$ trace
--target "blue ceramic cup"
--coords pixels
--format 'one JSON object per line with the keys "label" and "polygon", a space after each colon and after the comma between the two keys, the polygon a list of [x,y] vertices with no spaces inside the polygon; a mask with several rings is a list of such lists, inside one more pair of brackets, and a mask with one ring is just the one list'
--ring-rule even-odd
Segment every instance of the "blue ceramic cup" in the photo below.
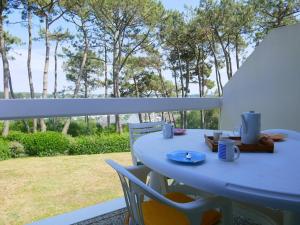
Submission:
{"label": "blue ceramic cup", "polygon": [[223,139],[218,142],[218,158],[223,161],[232,162],[238,159],[240,155],[240,151],[238,147],[236,146],[235,141],[228,139]]}
{"label": "blue ceramic cup", "polygon": [[173,138],[174,134],[173,125],[168,123],[165,123],[163,127],[163,137],[166,139]]}

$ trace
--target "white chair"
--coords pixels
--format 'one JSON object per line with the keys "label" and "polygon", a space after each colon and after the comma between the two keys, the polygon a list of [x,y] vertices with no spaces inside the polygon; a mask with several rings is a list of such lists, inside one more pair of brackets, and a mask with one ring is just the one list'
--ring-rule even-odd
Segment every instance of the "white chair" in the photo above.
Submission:
{"label": "white chair", "polygon": [[128,124],[130,137],[130,143],[132,159],[133,165],[138,165],[139,163],[138,159],[137,158],[134,154],[133,147],[134,142],[140,137],[146,134],[154,132],[161,131],[163,127],[164,122],[162,121],[158,122],[154,122],[140,123],[130,123]]}
{"label": "white chair", "polygon": [[129,214],[129,219],[128,224],[133,225],[201,225],[212,225],[217,224],[232,225],[232,215],[231,202],[221,197],[211,197],[194,200],[184,194],[178,193],[169,193],[165,195],[160,194],[145,184],[147,178],[147,174],[151,171],[148,168],[142,165],[125,168],[111,160],[105,161],[114,169],[117,171],[122,185],[125,199]]}

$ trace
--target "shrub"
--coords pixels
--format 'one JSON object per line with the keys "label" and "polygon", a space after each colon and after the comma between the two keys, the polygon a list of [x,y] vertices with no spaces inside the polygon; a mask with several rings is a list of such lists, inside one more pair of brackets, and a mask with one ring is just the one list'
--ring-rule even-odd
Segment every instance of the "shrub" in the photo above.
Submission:
{"label": "shrub", "polygon": [[70,142],[69,138],[61,133],[56,132],[52,132],[48,131],[50,132],[42,132],[30,134],[26,135],[26,136],[21,142],[24,146],[27,154],[33,156],[49,156],[62,154],[66,154],[69,150]]}
{"label": "shrub", "polygon": [[10,151],[9,146],[7,141],[3,139],[0,139],[0,160],[2,160],[9,159],[10,157]]}
{"label": "shrub", "polygon": [[69,153],[73,155],[88,154],[108,153],[117,152],[123,152],[130,151],[129,141],[129,137],[128,134],[121,134],[123,135],[115,134],[111,134],[107,135],[103,135],[85,136],[81,136],[76,138],[75,141],[70,149]]}
{"label": "shrub", "polygon": [[64,126],[64,124],[65,120],[61,118],[50,118],[45,120],[47,128],[47,131],[52,131],[61,132]]}
{"label": "shrub", "polygon": [[26,156],[25,151],[25,150],[24,146],[20,143],[16,141],[13,141],[9,143],[9,148],[11,153],[11,157],[15,158],[20,157]]}
{"label": "shrub", "polygon": [[26,123],[27,125],[27,126],[32,127],[32,121],[30,120],[14,120],[16,121],[12,121],[10,124],[10,130],[12,131],[16,131],[27,132],[27,130]]}
{"label": "shrub", "polygon": [[68,132],[68,134],[74,137],[80,136],[83,135],[94,135],[97,131],[98,128],[96,122],[92,120],[90,121],[88,127],[85,121],[81,120],[77,120],[75,121],[71,121]]}
{"label": "shrub", "polygon": [[23,143],[23,141],[29,134],[18,131],[10,131],[8,136],[6,138],[7,140],[12,141],[16,141],[20,143]]}

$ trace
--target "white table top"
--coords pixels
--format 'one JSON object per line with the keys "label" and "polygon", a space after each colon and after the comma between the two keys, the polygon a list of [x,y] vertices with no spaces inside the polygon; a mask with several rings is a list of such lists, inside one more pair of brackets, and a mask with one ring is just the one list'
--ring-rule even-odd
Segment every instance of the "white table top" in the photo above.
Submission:
{"label": "white table top", "polygon": [[[212,130],[187,130],[187,134],[182,136],[176,136],[172,139],[164,139],[161,132],[152,133],[140,137],[135,143],[133,147],[136,155],[144,164],[153,170],[161,174],[196,188],[227,197],[238,200],[286,210],[300,211],[300,137],[291,132],[286,141],[275,143],[275,153],[241,153],[239,160],[232,162],[226,162],[220,161],[217,157],[217,153],[212,153],[204,141],[204,134],[212,135]],[[180,165],[167,160],[166,154],[175,150],[194,150],[206,153],[206,163],[199,165]]]}

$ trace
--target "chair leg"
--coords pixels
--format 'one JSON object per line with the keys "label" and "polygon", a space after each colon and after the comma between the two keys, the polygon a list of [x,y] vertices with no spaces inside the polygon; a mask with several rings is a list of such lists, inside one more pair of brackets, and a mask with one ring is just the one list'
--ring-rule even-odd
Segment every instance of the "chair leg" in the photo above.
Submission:
{"label": "chair leg", "polygon": [[167,192],[167,181],[165,177],[154,171],[151,171],[150,174],[150,179],[149,184],[151,188],[162,194],[166,194]]}
{"label": "chair leg", "polygon": [[222,202],[223,202],[222,205],[222,223],[220,224],[225,225],[232,225],[233,223],[233,211],[232,202],[228,199],[223,199]]}

